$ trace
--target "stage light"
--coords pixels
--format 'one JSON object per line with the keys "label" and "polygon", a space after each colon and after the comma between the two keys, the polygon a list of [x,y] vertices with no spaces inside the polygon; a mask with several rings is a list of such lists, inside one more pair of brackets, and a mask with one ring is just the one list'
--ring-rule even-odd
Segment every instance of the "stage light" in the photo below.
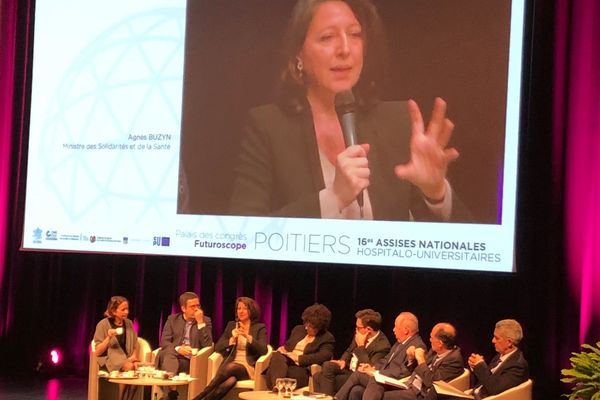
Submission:
{"label": "stage light", "polygon": [[60,364],[62,361],[62,354],[60,350],[56,348],[55,348],[50,351],[50,361],[51,365],[56,366],[60,365]]}
{"label": "stage light", "polygon": [[34,372],[45,378],[52,378],[60,376],[66,371],[64,369],[65,365],[64,354],[61,348],[57,347],[43,348],[39,353],[39,358],[34,368]]}

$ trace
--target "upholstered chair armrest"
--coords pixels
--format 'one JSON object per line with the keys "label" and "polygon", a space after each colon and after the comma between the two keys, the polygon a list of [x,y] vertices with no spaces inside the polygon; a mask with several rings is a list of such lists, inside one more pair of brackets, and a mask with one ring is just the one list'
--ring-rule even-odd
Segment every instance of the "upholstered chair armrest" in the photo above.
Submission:
{"label": "upholstered chair armrest", "polygon": [[255,365],[255,385],[254,390],[268,390],[266,383],[266,378],[265,380],[264,372],[268,369],[273,351],[272,345],[267,345],[267,353],[261,356],[257,361]]}
{"label": "upholstered chair armrest", "polygon": [[457,389],[464,391],[468,390],[470,385],[470,370],[467,368],[465,368],[462,374],[448,382],[451,385]]}
{"label": "upholstered chair armrest", "polygon": [[224,360],[222,355],[221,354],[217,352],[213,352],[208,358],[207,367],[207,382],[210,382],[214,377],[219,368],[223,361]]}
{"label": "upholstered chair armrest", "polygon": [[515,387],[509,389],[499,394],[486,397],[485,400],[532,400],[532,386],[533,384],[531,379],[530,379]]}
{"label": "upholstered chair armrest", "polygon": [[213,354],[214,346],[206,346],[208,347],[201,348],[196,355],[192,356],[190,360],[190,371],[189,373],[191,377],[196,379],[189,384],[188,391],[188,398],[194,398],[206,387],[208,376],[208,364],[210,355]]}

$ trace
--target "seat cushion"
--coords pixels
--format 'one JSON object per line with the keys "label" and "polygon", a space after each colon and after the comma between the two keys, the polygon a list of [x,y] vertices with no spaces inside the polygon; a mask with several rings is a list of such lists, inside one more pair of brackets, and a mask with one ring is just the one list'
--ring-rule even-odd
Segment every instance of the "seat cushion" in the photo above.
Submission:
{"label": "seat cushion", "polygon": [[254,388],[255,383],[254,380],[241,380],[236,383],[236,388],[247,389],[253,390]]}

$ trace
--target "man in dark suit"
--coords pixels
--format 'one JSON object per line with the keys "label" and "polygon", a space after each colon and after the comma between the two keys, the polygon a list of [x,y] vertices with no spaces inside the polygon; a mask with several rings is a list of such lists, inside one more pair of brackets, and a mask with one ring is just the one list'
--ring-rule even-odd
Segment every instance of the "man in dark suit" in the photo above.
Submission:
{"label": "man in dark suit", "polygon": [[425,349],[426,347],[418,333],[418,320],[416,316],[409,312],[402,312],[396,317],[394,327],[394,334],[397,340],[386,356],[373,365],[363,364],[358,367],[356,372],[355,370],[334,396],[339,400],[360,400],[375,371],[378,371],[383,374],[398,379],[410,375],[411,372],[406,365],[407,357],[406,351],[410,347]]}
{"label": "man in dark suit", "polygon": [[363,400],[422,400],[437,400],[437,394],[433,386],[433,382],[439,380],[448,381],[462,374],[464,370],[462,356],[459,349],[456,345],[456,330],[450,323],[438,323],[433,328],[430,335],[431,349],[426,354],[424,348],[416,348],[412,346],[407,349],[408,367],[412,372],[406,384],[408,389],[396,389],[392,386],[378,383],[373,377],[369,382],[363,396]]}
{"label": "man in dark suit", "polygon": [[468,363],[472,371],[472,387],[476,398],[484,398],[488,396],[498,394],[510,388],[518,385],[526,381],[529,377],[528,364],[518,346],[523,336],[521,325],[516,320],[506,319],[496,323],[492,341],[495,347],[497,353],[488,366],[485,361],[482,355],[477,354],[473,354],[468,358]]}
{"label": "man in dark suit", "polygon": [[323,363],[322,371],[313,376],[315,391],[332,395],[338,391],[352,373],[357,370],[357,367],[362,364],[374,365],[388,354],[390,348],[390,344],[384,333],[380,331],[382,318],[380,313],[371,309],[359,310],[355,315],[356,319],[356,327],[354,336],[352,341],[339,360],[333,360]]}
{"label": "man in dark suit", "polygon": [[199,349],[213,344],[212,333],[212,327],[210,318],[206,316],[200,306],[200,302],[198,296],[192,292],[186,292],[179,296],[179,301],[181,312],[168,317],[162,332],[160,345],[161,349],[157,355],[156,364],[157,368],[176,374],[180,372],[189,372],[190,364],[190,359],[195,351]]}

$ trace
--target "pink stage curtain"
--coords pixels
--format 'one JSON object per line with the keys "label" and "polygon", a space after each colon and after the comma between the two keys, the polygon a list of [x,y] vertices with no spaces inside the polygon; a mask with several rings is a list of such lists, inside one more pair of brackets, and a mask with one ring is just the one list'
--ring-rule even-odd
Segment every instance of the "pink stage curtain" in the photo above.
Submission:
{"label": "pink stage curtain", "polygon": [[564,207],[565,245],[565,255],[571,295],[579,301],[579,343],[596,341],[600,332],[600,3],[596,0],[583,0],[577,1],[557,0],[554,95],[554,144],[555,174],[558,184],[562,183]]}
{"label": "pink stage curtain", "polygon": [[[17,46],[17,1],[4,1],[0,2],[0,290],[2,289],[5,270],[7,251],[7,242],[9,226],[9,211],[11,175],[11,159],[14,129],[13,118],[14,107],[19,106],[14,103],[16,58]],[[8,328],[9,320],[4,312],[6,308],[6,296],[0,296],[0,337]]]}

